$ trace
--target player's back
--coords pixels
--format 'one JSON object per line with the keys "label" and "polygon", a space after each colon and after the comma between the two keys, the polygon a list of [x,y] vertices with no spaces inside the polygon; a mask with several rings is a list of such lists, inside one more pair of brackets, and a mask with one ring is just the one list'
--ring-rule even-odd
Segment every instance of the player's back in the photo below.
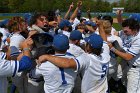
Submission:
{"label": "player's back", "polygon": [[109,49],[106,43],[104,46],[104,50],[103,50],[104,52],[99,56],[97,56],[93,54],[88,54],[86,58],[87,59],[89,59],[90,63],[88,67],[85,71],[83,76],[82,85],[82,92],[85,93],[105,93],[105,90],[106,92],[108,88],[107,81],[107,72],[110,58],[109,53]]}
{"label": "player's back", "polygon": [[[56,66],[49,62],[45,62],[44,64],[43,62],[39,68],[40,71],[44,78],[45,84],[44,82],[44,87],[45,93],[71,93],[72,90],[74,86],[74,81],[77,75],[77,72],[74,72],[74,69],[66,69],[60,68]],[[73,58],[73,56],[66,55],[62,54],[64,55],[56,55],[58,56],[70,58]]]}

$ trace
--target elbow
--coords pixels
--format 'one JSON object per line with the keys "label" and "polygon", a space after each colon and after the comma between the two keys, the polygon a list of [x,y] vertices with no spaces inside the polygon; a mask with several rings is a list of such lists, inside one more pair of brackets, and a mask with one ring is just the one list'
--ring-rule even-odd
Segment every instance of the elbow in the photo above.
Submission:
{"label": "elbow", "polygon": [[132,55],[128,55],[123,58],[128,61],[132,60],[133,56]]}
{"label": "elbow", "polygon": [[132,59],[133,58],[127,57],[124,59],[128,61]]}

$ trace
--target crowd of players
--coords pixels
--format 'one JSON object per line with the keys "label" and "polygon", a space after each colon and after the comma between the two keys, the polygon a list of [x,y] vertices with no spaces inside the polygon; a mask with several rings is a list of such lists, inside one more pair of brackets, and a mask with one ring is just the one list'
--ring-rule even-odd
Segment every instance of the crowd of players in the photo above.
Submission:
{"label": "crowd of players", "polygon": [[7,93],[8,83],[7,77],[9,77],[12,82],[10,93],[15,93],[15,89],[20,93],[111,93],[113,90],[117,93],[139,93],[140,91],[140,50],[140,35],[139,31],[140,25],[140,15],[136,14],[132,14],[130,17],[123,20],[121,10],[116,11],[116,16],[118,20],[118,24],[121,25],[122,29],[121,31],[116,31],[113,27],[113,18],[108,15],[100,15],[94,18],[92,18],[90,14],[90,10],[87,11],[87,18],[81,16],[81,11],[82,1],[78,1],[74,11],[70,16],[70,14],[74,6],[73,2],[70,6],[63,19],[60,15],[59,9],[55,12],[44,13],[26,14],[22,17],[16,16],[10,19],[6,19],[0,22],[0,75],[0,93]]}

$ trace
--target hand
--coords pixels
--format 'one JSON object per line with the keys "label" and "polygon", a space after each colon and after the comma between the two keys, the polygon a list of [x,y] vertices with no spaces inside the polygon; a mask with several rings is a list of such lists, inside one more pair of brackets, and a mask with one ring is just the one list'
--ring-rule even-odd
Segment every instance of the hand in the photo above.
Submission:
{"label": "hand", "polygon": [[32,44],[33,44],[33,40],[30,38],[25,39],[20,45],[20,47],[21,49],[26,48],[31,48]]}
{"label": "hand", "polygon": [[77,6],[78,7],[80,8],[82,5],[82,1],[78,1]]}
{"label": "hand", "polygon": [[122,10],[118,9],[116,12],[117,15],[121,15],[122,14]]}
{"label": "hand", "polygon": [[70,11],[74,6],[74,4],[73,1],[69,7]]}
{"label": "hand", "polygon": [[39,33],[35,30],[31,30],[28,35],[29,38],[33,35],[37,33]]}
{"label": "hand", "polygon": [[109,42],[107,43],[110,49],[114,46],[111,44],[113,43]]}
{"label": "hand", "polygon": [[56,27],[58,24],[58,22],[54,21],[50,21],[49,24],[51,26]]}
{"label": "hand", "polygon": [[87,11],[87,13],[90,13],[90,7]]}

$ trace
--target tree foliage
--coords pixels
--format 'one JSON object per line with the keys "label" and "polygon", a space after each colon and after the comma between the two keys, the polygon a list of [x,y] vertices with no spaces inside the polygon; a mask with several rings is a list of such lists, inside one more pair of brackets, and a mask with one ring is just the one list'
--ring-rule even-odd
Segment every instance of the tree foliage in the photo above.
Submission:
{"label": "tree foliage", "polygon": [[[2,13],[9,12],[13,13],[20,12],[45,12],[49,10],[53,10],[60,9],[61,11],[66,12],[69,7],[69,6],[73,1],[76,8],[76,5],[77,1],[80,1],[78,0],[0,0],[0,12]],[[125,8],[125,12],[139,12],[140,10],[140,0],[126,0],[124,4],[123,0],[120,0],[120,2],[116,2],[112,3],[107,2],[107,0],[81,0],[83,1],[83,5],[81,10],[84,12],[85,12],[89,9],[93,12],[111,12],[113,7],[123,7]]]}

